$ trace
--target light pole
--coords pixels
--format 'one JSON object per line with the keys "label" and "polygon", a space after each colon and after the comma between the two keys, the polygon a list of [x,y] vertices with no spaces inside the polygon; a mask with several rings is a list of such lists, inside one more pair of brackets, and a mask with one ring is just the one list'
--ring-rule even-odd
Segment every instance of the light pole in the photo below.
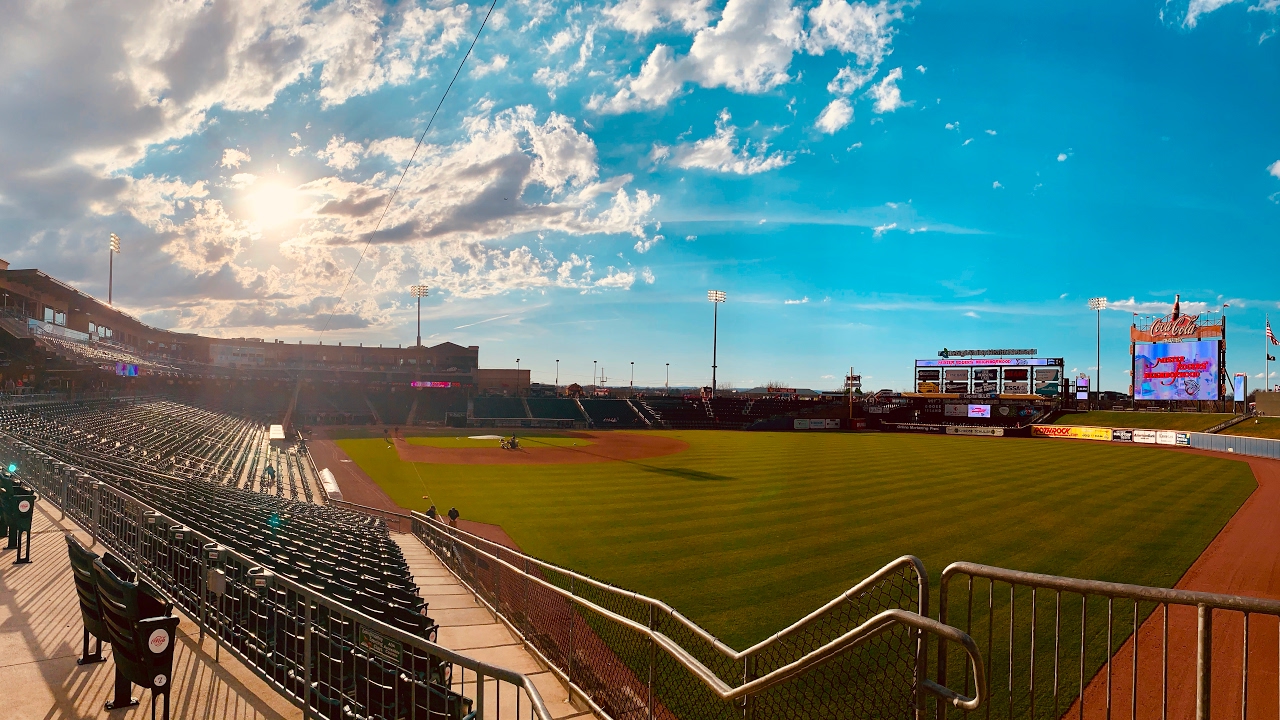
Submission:
{"label": "light pole", "polygon": [[516,358],[517,370],[517,376],[516,378],[517,382],[516,391],[516,395],[519,396],[520,388],[520,358]]}
{"label": "light pole", "polygon": [[669,395],[669,369],[670,365],[669,361],[666,365],[666,371],[665,392],[668,397]]}
{"label": "light pole", "polygon": [[593,376],[592,385],[593,393],[596,388],[597,382],[597,365],[598,361],[593,360]]}
{"label": "light pole", "polygon": [[417,299],[417,338],[416,345],[421,348],[421,298],[428,296],[428,285],[419,284],[411,286],[411,296]]}
{"label": "light pole", "polygon": [[109,251],[109,273],[108,296],[108,304],[112,305],[113,265],[114,255],[120,253],[121,250],[120,239],[115,233],[111,233],[109,237],[110,242]]}
{"label": "light pole", "polygon": [[713,302],[713,373],[711,391],[711,398],[715,398],[716,388],[717,355],[718,333],[718,305],[726,301],[726,294],[724,291],[712,290],[708,290],[707,295],[708,301]]}
{"label": "light pole", "polygon": [[556,369],[555,390],[555,394],[558,398],[558,377],[559,359],[556,359]]}
{"label": "light pole", "polygon": [[634,365],[635,365],[634,361],[630,361],[631,369],[631,374],[630,387],[632,396],[634,396]]}
{"label": "light pole", "polygon": [[1095,383],[1098,402],[1101,403],[1102,393],[1100,378],[1100,319],[1101,311],[1107,307],[1107,297],[1095,297],[1088,300],[1088,307],[1097,312],[1096,378]]}

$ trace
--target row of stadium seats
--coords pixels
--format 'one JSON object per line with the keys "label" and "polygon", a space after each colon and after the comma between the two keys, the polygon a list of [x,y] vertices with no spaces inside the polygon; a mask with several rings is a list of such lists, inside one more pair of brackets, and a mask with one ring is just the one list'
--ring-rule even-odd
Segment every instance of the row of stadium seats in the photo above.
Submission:
{"label": "row of stadium seats", "polygon": [[[234,482],[244,458],[218,464],[228,448],[237,447],[234,437],[193,431],[192,416],[210,420],[208,411],[162,402],[126,405],[110,402],[92,407],[46,406],[19,417],[0,415],[0,425],[6,433],[5,457],[16,459],[20,473],[40,473],[48,487],[69,487],[65,480],[88,477],[108,484],[157,507],[163,507],[172,519],[253,559],[267,569],[292,578],[372,616],[426,637],[435,633],[405,559],[382,521],[334,508],[262,493]],[[179,432],[148,426],[132,429],[131,444],[99,435],[100,431],[135,426],[138,414],[146,412],[153,423],[165,418],[186,430]],[[166,461],[176,458],[225,471],[228,482],[218,483],[216,474],[184,472],[188,467]],[[234,425],[236,419],[224,416],[206,424],[212,429]],[[89,426],[87,430],[70,430],[62,421],[72,418]],[[68,497],[67,503],[83,503],[87,509],[100,499]],[[173,456],[148,448],[166,444]],[[148,530],[162,534],[173,528],[156,527]],[[198,557],[200,548],[191,548],[191,557]],[[140,443],[145,437],[152,441],[151,447]]]}
{"label": "row of stadium seats", "polygon": [[159,399],[133,403],[109,402],[52,405],[12,409],[0,414],[0,423],[17,426],[58,442],[112,476],[138,462],[175,477],[223,484],[292,499],[314,501],[318,492],[318,477],[304,449],[293,443],[274,445],[268,441],[265,427],[240,418]]}

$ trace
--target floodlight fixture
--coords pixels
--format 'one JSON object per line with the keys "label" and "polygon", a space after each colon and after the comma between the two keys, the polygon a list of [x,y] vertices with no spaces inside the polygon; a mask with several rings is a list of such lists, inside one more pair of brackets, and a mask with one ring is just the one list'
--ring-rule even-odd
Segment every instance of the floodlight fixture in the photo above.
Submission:
{"label": "floodlight fixture", "polygon": [[1097,321],[1096,330],[1097,334],[1096,347],[1096,363],[1095,367],[1096,377],[1095,390],[1098,394],[1097,396],[1100,401],[1102,391],[1100,377],[1100,319],[1101,311],[1107,307],[1107,297],[1093,297],[1088,300],[1088,307],[1097,312]]}
{"label": "floodlight fixture", "polygon": [[718,305],[726,301],[726,292],[719,290],[708,290],[707,295],[707,300],[713,303],[713,354],[711,396],[714,400],[716,389],[717,359],[718,331]]}
{"label": "floodlight fixture", "polygon": [[428,296],[428,286],[424,284],[415,284],[410,287],[411,296],[417,299],[417,340],[416,345],[421,348],[421,299]]}
{"label": "floodlight fixture", "polygon": [[113,275],[113,263],[114,255],[121,253],[121,247],[120,238],[114,233],[109,234],[109,271],[108,294],[108,304],[112,305]]}

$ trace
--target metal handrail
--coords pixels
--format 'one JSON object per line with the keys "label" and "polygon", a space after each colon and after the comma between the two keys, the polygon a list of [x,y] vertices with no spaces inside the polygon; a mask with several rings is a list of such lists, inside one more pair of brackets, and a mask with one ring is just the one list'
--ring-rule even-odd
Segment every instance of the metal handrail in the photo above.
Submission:
{"label": "metal handrail", "polygon": [[[467,544],[470,550],[576,605],[649,638],[669,656],[699,679],[721,700],[731,701],[757,694],[800,675],[842,653],[865,643],[896,625],[901,625],[961,644],[966,650],[977,681],[975,695],[968,697],[925,678],[923,638],[916,660],[923,689],[960,709],[971,710],[980,706],[986,695],[984,664],[976,645],[964,632],[920,614],[900,609],[886,610],[794,661],[735,687],[728,685],[712,670],[667,635],[596,604],[510,563],[475,544]],[[511,551],[521,559],[623,597],[646,603],[652,608],[661,610],[706,641],[728,658],[736,661],[745,660],[813,622],[826,611],[907,565],[918,571],[922,582],[922,602],[927,604],[927,580],[922,561],[912,556],[904,556],[888,564],[841,595],[780,632],[743,651],[734,650],[663,602],[634,592],[622,590],[584,575],[567,570],[525,554]],[[424,527],[439,531],[445,527],[442,522],[413,510],[412,518]],[[448,526],[448,539],[458,540],[454,533],[482,540],[473,534]]]}
{"label": "metal handrail", "polygon": [[1033,587],[1066,592],[1176,605],[1204,606],[1224,610],[1233,610],[1280,615],[1280,601],[1219,593],[1151,587],[1098,580],[1089,580],[1013,570],[968,562],[953,562],[942,571],[942,592],[939,596],[939,603],[945,602],[947,582],[953,575],[968,575]]}
{"label": "metal handrail", "polygon": [[[1162,665],[1162,718],[1167,715],[1169,605],[1196,608],[1196,719],[1206,720],[1210,717],[1211,697],[1213,618],[1215,610],[1238,612],[1244,616],[1244,647],[1245,653],[1241,717],[1248,713],[1248,669],[1249,615],[1254,614],[1280,617],[1280,601],[1269,599],[1190,590],[1142,586],[1124,583],[1074,578],[1000,568],[971,562],[955,562],[944,569],[941,576],[939,596],[939,622],[948,622],[950,582],[956,576],[969,576],[971,594],[973,578],[1009,584],[1011,604],[1015,587],[1029,588],[1032,594],[1032,617],[1034,626],[1035,591],[1042,590],[1078,595],[1083,598],[1082,613],[1086,611],[1089,597],[1107,599],[1107,683],[1106,702],[1109,716],[1111,699],[1111,605],[1117,598],[1133,602],[1133,669],[1131,703],[1136,711],[1138,678],[1137,649],[1139,622],[1138,603],[1145,602],[1164,607]],[[948,671],[947,638],[939,636],[937,682],[946,685]],[[1082,614],[1081,628],[1080,691],[1082,704],[1085,684],[1085,646],[1083,634],[1084,620]],[[1062,607],[1058,605],[1054,631],[1055,655]],[[1014,686],[1011,663],[1009,688],[1012,696]],[[1035,630],[1033,626],[1030,638],[1034,656]],[[1034,693],[1034,671],[1028,692]],[[946,717],[939,707],[938,718]]]}
{"label": "metal handrail", "polygon": [[[486,676],[519,687],[527,693],[530,704],[539,720],[552,720],[552,716],[532,680],[527,675],[472,658],[378,620],[344,603],[321,594],[305,585],[280,574],[274,574],[272,582],[297,594],[316,604],[338,610],[342,614],[356,619],[362,625],[398,641],[444,659],[476,674],[478,687]],[[94,480],[86,472],[85,479],[96,491],[92,504],[91,527],[86,530],[96,543],[103,530],[99,517],[103,504],[100,493],[108,493],[134,506],[140,513],[152,512],[169,520],[180,522],[129,493],[107,483]],[[233,645],[226,644],[227,649],[261,679],[304,710],[304,717],[310,713],[309,698],[299,698]],[[259,567],[258,561],[236,551],[210,535],[191,529],[191,535],[205,542],[218,544],[228,556],[246,567]],[[202,636],[208,630],[222,646],[215,628],[208,623],[199,609],[187,607],[175,596],[176,603],[198,625]],[[68,501],[64,487],[62,495],[45,487],[44,498],[65,512]],[[163,586],[164,579],[147,570],[142,563],[131,563],[139,573]],[[202,555],[200,581],[202,595],[208,592]],[[25,441],[9,433],[0,432],[0,437],[35,448]],[[43,486],[48,485],[41,470],[28,476]],[[81,525],[73,513],[71,519]]]}
{"label": "metal handrail", "polygon": [[[745,650],[737,651],[663,601],[638,593],[621,589],[591,577],[517,551],[510,551],[528,563],[567,576],[601,590],[644,603],[667,615],[710,644],[728,659],[738,661],[758,653],[779,640],[801,629],[826,611],[905,566],[910,566],[917,572],[921,586],[921,614],[927,614],[928,581],[923,563],[915,556],[903,556],[889,563],[844,593],[785,629]],[[555,591],[573,597],[562,589],[526,572],[482,549],[472,542],[467,543],[472,549],[520,574],[525,575]],[[450,526],[449,533],[462,535],[485,542],[490,542],[472,533]],[[415,519],[425,523],[433,522],[431,518],[417,511],[411,511],[410,515]],[[614,614],[603,608],[598,608],[603,613]]]}

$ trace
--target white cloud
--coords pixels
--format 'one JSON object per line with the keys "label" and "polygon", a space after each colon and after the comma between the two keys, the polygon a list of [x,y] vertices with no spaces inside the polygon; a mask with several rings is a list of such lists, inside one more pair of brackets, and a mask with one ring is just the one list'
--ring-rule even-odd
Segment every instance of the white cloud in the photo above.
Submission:
{"label": "white cloud", "polygon": [[647,284],[654,284],[656,280],[655,276],[651,269],[646,267],[641,270],[641,279]]}
{"label": "white cloud", "polygon": [[945,124],[945,129],[950,130],[954,130],[958,132],[960,128],[960,124],[957,120],[956,122],[950,122]]}
{"label": "white cloud", "polygon": [[984,132],[990,136],[996,136],[998,132],[992,129],[988,129]]}
{"label": "white cloud", "polygon": [[1002,189],[1004,186],[998,181],[993,181],[992,186],[993,189]]}
{"label": "white cloud", "polygon": [[346,141],[342,134],[338,134],[331,137],[325,149],[317,151],[316,156],[331,167],[340,170],[349,170],[356,167],[365,151],[364,147],[359,143]]}
{"label": "white cloud", "polygon": [[836,95],[847,96],[851,95],[873,78],[875,74],[874,70],[867,72],[855,71],[851,66],[846,66],[838,71],[832,81],[828,83],[827,90],[831,93]]}
{"label": "white cloud", "polygon": [[257,176],[251,173],[235,173],[230,179],[230,186],[238,189],[250,186],[256,182]]}
{"label": "white cloud", "polygon": [[962,147],[970,144],[973,142],[973,138],[968,138],[962,143]]}
{"label": "white cloud", "polygon": [[840,97],[831,101],[821,112],[815,122],[815,127],[828,134],[833,134],[846,126],[853,120],[854,114],[852,105],[847,98]]}
{"label": "white cloud", "polygon": [[981,317],[977,312],[973,311],[966,311],[963,315],[967,317],[978,319]]}
{"label": "white cloud", "polygon": [[509,59],[507,55],[497,54],[487,63],[477,58],[471,61],[470,75],[475,78],[480,78],[503,70],[507,68],[509,63]]}
{"label": "white cloud", "polygon": [[251,158],[248,153],[232,148],[228,148],[224,150],[219,166],[226,168],[238,168],[243,162],[249,162]]}
{"label": "white cloud", "polygon": [[1065,153],[1059,153],[1056,158],[1058,162],[1065,162],[1069,156]]}
{"label": "white cloud", "polygon": [[[1149,314],[1167,314],[1172,311],[1173,303],[1160,301],[1137,301],[1134,296],[1126,300],[1108,300],[1107,309],[1130,313]],[[1182,300],[1180,304],[1180,311],[1185,314],[1197,314],[1209,310],[1210,304],[1205,302]],[[1220,307],[1215,303],[1213,307]]]}
{"label": "white cloud", "polygon": [[1267,170],[1273,176],[1280,179],[1280,160],[1279,160],[1269,166]]}
{"label": "white cloud", "polygon": [[[686,55],[677,56],[671,46],[660,42],[654,47],[636,75],[623,76],[613,94],[592,95],[587,106],[599,112],[612,114],[663,107],[679,94],[686,83],[695,83],[705,88],[723,87],[738,93],[759,94],[792,80],[789,70],[794,53],[803,51],[819,56],[832,49],[854,56],[858,66],[866,68],[867,79],[874,76],[884,57],[889,53],[893,35],[890,23],[903,17],[901,4],[824,0],[807,12],[810,27],[806,34],[803,26],[806,14],[789,0],[728,0],[717,23],[699,28]],[[671,0],[624,0],[605,12],[639,35],[658,24]],[[884,113],[902,104],[893,82],[880,88],[886,99],[878,103]]]}
{"label": "white cloud", "polygon": [[768,144],[762,141],[754,143],[747,139],[740,147],[737,138],[737,128],[730,123],[731,117],[726,108],[720,114],[716,122],[716,132],[710,137],[690,143],[686,143],[663,149],[660,154],[656,147],[653,155],[667,157],[677,166],[685,169],[699,168],[740,175],[752,175],[782,167],[792,163],[792,155],[782,152],[768,153]]}
{"label": "white cloud", "polygon": [[888,231],[897,228],[897,222],[891,222],[893,223],[882,224],[873,228],[873,237],[881,237]]}
{"label": "white cloud", "polygon": [[706,26],[711,20],[710,0],[621,0],[615,4],[606,8],[603,13],[611,25],[635,36],[641,36],[670,25],[679,25],[685,32],[693,32]]}
{"label": "white cloud", "polygon": [[784,305],[791,305],[806,304],[810,302],[809,297],[805,296],[800,299],[788,299],[784,300]]}
{"label": "white cloud", "polygon": [[1196,27],[1199,17],[1242,0],[1190,0],[1186,14],[1183,23],[1184,27],[1192,28]]}
{"label": "white cloud", "polygon": [[637,252],[642,254],[646,252],[661,241],[666,238],[662,235],[655,235],[651,238],[645,237],[638,239],[633,247]]}
{"label": "white cloud", "polygon": [[872,86],[867,94],[875,100],[873,110],[877,113],[893,112],[902,107],[910,104],[902,100],[900,90],[896,84],[903,76],[901,67],[892,70],[878,83]]}
{"label": "white cloud", "polygon": [[882,2],[871,5],[864,2],[847,2],[843,0],[824,0],[809,11],[810,29],[805,44],[806,50],[815,55],[823,55],[827,49],[835,49],[842,53],[855,55],[859,65],[876,68],[889,53],[893,35],[890,25],[893,21],[902,19],[901,5]]}
{"label": "white cloud", "polygon": [[927,71],[927,67],[922,65],[917,65],[916,70],[922,74],[925,74]]}

